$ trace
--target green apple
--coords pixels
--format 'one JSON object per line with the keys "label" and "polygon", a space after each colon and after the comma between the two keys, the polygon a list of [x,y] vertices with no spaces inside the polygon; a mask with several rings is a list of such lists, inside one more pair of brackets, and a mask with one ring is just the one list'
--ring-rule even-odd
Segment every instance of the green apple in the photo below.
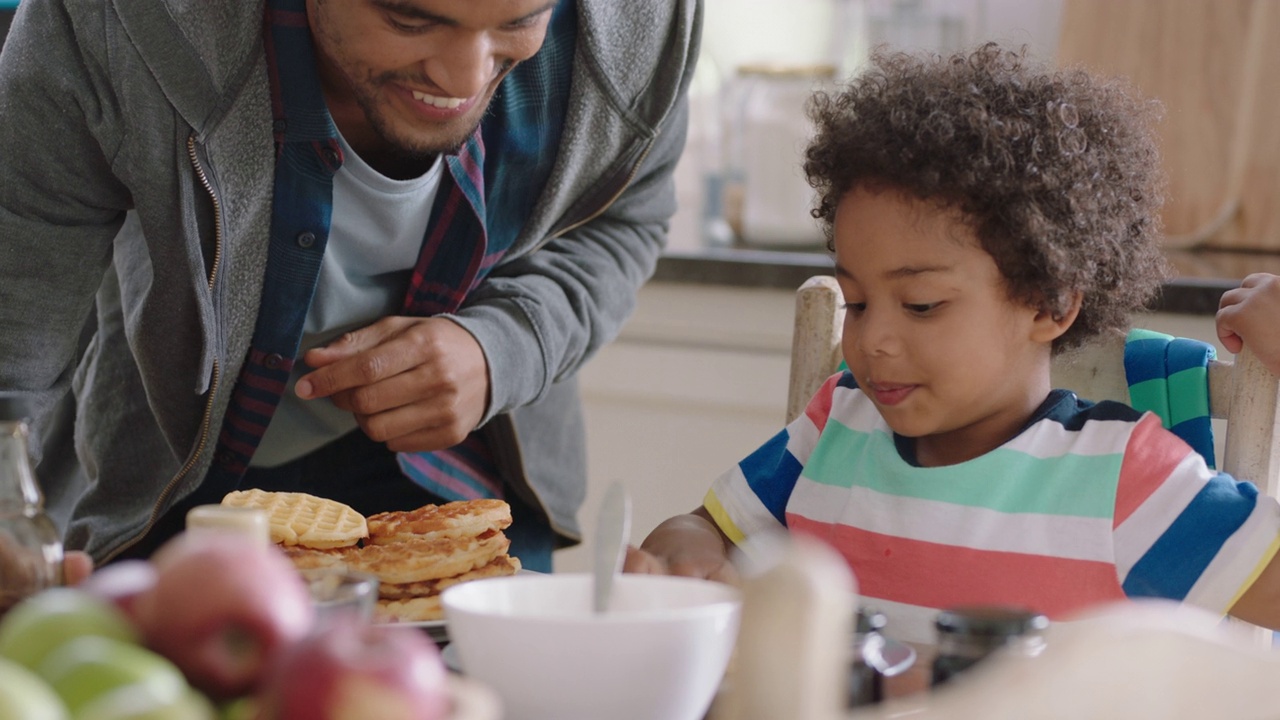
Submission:
{"label": "green apple", "polygon": [[176,698],[163,700],[132,685],[126,685],[97,698],[80,708],[72,720],[217,720],[217,713],[213,705],[204,695],[190,688]]}
{"label": "green apple", "polygon": [[101,636],[128,642],[138,642],[138,633],[124,614],[112,603],[81,590],[65,587],[48,589],[28,597],[8,611],[0,622],[0,655],[15,661],[36,672],[47,655],[66,641],[82,636]]}
{"label": "green apple", "polygon": [[37,671],[62,699],[72,714],[78,717],[82,709],[113,691],[127,686],[131,694],[153,700],[155,705],[172,704],[190,690],[180,670],[171,662],[153,651],[129,642],[113,638],[88,635],[69,640],[48,654]]}
{"label": "green apple", "polygon": [[5,658],[0,658],[0,718],[30,720],[67,720],[68,711],[60,699],[43,680],[25,667]]}

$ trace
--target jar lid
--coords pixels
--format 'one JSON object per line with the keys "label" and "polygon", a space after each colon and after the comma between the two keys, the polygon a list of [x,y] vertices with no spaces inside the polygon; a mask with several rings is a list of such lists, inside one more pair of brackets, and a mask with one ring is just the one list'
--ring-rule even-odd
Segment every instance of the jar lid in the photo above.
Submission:
{"label": "jar lid", "polygon": [[787,64],[765,63],[752,63],[737,66],[738,75],[747,76],[788,77],[797,78],[834,78],[837,69],[835,65],[822,63],[814,64]]}
{"label": "jar lid", "polygon": [[242,535],[260,543],[265,546],[270,544],[270,528],[269,519],[265,511],[257,508],[236,507],[213,504],[195,506],[189,510],[185,518],[187,531],[198,533],[228,533]]}
{"label": "jar lid", "polygon": [[982,637],[1009,637],[1021,635],[1031,632],[1040,632],[1048,628],[1049,620],[1045,615],[1026,608],[1005,606],[963,606],[943,610],[935,617],[935,627],[939,633],[958,634]]}
{"label": "jar lid", "polygon": [[855,632],[859,634],[866,634],[872,632],[878,632],[884,628],[887,622],[887,619],[884,613],[870,607],[859,607],[856,614],[855,625]]}

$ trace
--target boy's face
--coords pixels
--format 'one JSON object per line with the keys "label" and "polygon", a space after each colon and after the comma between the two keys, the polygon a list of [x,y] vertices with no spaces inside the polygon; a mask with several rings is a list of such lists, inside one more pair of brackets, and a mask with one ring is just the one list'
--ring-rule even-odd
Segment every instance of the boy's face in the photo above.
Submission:
{"label": "boy's face", "polygon": [[997,448],[1019,430],[1049,392],[1050,342],[1068,326],[1009,299],[996,265],[957,210],[943,209],[894,190],[874,191],[858,188],[843,196],[834,220],[836,275],[846,303],[842,347],[844,358],[861,386],[896,433],[917,439],[918,462],[928,466],[958,463]]}
{"label": "boy's face", "polygon": [[318,64],[326,99],[336,124],[357,151],[372,141],[417,157],[455,151],[477,127],[500,81],[514,64],[532,57],[542,45],[556,0],[307,0],[308,18],[316,45]]}

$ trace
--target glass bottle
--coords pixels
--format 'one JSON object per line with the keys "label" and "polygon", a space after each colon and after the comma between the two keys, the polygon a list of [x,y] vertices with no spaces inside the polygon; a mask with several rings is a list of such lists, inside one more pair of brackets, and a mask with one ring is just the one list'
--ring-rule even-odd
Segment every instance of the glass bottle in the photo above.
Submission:
{"label": "glass bottle", "polygon": [[24,598],[48,587],[63,584],[63,548],[58,530],[45,512],[43,496],[36,480],[29,452],[28,406],[20,397],[0,395],[0,613]]}
{"label": "glass bottle", "polygon": [[947,609],[939,613],[935,619],[937,651],[932,667],[931,685],[936,688],[998,650],[1005,649],[1029,657],[1037,656],[1044,646],[1043,632],[1049,627],[1049,620],[1042,614],[1025,608],[998,606],[971,606]]}
{"label": "glass bottle", "polygon": [[850,677],[848,700],[848,707],[856,707],[878,703],[883,699],[883,676],[879,671],[878,659],[885,641],[880,632],[886,624],[885,614],[869,608],[859,607],[855,618],[854,649]]}

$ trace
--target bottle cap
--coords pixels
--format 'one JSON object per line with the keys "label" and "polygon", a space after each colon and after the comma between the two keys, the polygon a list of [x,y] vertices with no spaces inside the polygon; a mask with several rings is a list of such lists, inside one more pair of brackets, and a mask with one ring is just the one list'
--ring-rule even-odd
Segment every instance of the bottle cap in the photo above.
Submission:
{"label": "bottle cap", "polygon": [[194,506],[186,515],[186,528],[188,532],[236,534],[249,537],[266,545],[270,544],[270,530],[268,518],[265,512],[257,508],[233,507],[215,504]]}
{"label": "bottle cap", "polygon": [[1001,606],[966,606],[946,609],[938,613],[935,619],[935,627],[939,633],[962,634],[973,637],[998,638],[1018,636],[1031,632],[1040,632],[1048,629],[1049,621],[1045,615],[1026,608]]}

